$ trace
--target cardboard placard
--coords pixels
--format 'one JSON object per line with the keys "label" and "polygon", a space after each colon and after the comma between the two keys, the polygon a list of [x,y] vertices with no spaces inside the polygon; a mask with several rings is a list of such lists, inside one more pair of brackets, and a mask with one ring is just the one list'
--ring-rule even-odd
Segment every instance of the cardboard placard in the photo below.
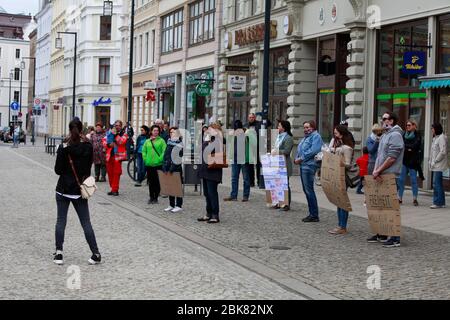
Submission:
{"label": "cardboard placard", "polygon": [[340,155],[333,154],[329,152],[323,152],[323,155],[321,171],[321,180],[322,188],[329,201],[338,207],[347,211],[352,211],[352,207],[347,191],[345,180],[345,166]]}
{"label": "cardboard placard", "polygon": [[179,172],[175,172],[171,174],[170,173],[166,174],[162,171],[158,169],[158,175],[160,184],[161,192],[160,190],[161,195],[164,195],[176,197],[183,197],[183,191],[181,179],[181,176]]}
{"label": "cardboard placard", "polygon": [[389,236],[401,236],[401,224],[400,205],[398,199],[396,182],[396,178],[394,174],[388,174],[386,175],[382,175],[382,181],[377,181],[371,176],[365,176],[364,190],[370,228],[372,233]]}

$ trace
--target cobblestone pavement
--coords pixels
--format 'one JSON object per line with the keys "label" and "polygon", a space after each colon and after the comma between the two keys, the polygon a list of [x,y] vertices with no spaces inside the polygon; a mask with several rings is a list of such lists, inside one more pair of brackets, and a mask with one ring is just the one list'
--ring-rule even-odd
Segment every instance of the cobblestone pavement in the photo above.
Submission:
{"label": "cobblestone pavement", "polygon": [[[321,223],[305,224],[300,221],[306,214],[306,208],[294,197],[293,210],[283,213],[266,208],[262,194],[253,192],[249,203],[235,202],[227,203],[221,202],[221,224],[211,225],[197,222],[196,218],[204,213],[204,198],[193,192],[193,187],[187,187],[184,212],[177,214],[162,213],[169,200],[160,198],[160,204],[147,206],[148,188],[135,188],[128,176],[122,175],[120,199],[147,211],[149,215],[157,216],[242,254],[334,296],[345,299],[450,299],[450,238],[443,236],[405,227],[402,230],[402,247],[393,249],[383,248],[377,244],[368,244],[365,240],[369,233],[367,219],[353,215],[349,221],[349,234],[342,236],[331,236],[326,232],[337,224],[336,212],[325,209],[321,210]],[[54,158],[43,153],[42,148],[23,148],[16,151],[49,166],[53,166]],[[368,277],[367,268],[374,265],[381,269],[381,288],[377,290],[369,290],[367,286]],[[221,198],[228,195],[229,189],[225,186],[220,186]],[[132,217],[123,211],[122,218],[129,222]],[[286,246],[290,250],[274,250],[274,246]],[[100,189],[107,191],[107,184],[102,184]],[[121,248],[113,247],[116,254]],[[138,254],[137,259],[145,259]]]}
{"label": "cobblestone pavement", "polygon": [[[89,266],[87,262],[90,253],[75,213],[71,207],[66,233],[65,252],[65,266],[53,265],[51,253],[54,247],[54,226],[56,219],[56,210],[54,189],[57,177],[49,171],[33,164],[4,148],[0,148],[0,173],[3,195],[0,201],[1,212],[0,299],[304,299],[299,295],[288,291],[274,283],[220,256],[202,248],[136,216],[126,212],[99,197],[95,197],[90,203],[92,222],[105,263],[98,266]],[[70,265],[79,266],[81,274],[81,289],[75,290],[67,288],[67,281],[73,274]],[[30,148],[21,148],[20,152],[34,150]]]}

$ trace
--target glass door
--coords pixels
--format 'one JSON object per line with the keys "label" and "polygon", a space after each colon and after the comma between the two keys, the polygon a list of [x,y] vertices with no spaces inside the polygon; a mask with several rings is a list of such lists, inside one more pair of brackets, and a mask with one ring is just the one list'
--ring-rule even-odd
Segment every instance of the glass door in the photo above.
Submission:
{"label": "glass door", "polygon": [[95,111],[96,109],[95,123],[99,123],[98,122],[102,123],[103,127],[107,128],[108,129],[110,125],[110,107],[108,106],[98,106],[100,107],[96,107]]}

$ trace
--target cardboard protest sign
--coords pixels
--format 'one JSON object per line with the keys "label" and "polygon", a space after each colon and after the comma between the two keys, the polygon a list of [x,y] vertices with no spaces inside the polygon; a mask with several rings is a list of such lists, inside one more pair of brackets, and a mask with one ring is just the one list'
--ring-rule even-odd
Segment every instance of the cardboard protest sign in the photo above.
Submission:
{"label": "cardboard protest sign", "polygon": [[321,180],[322,188],[329,201],[338,207],[347,211],[352,211],[352,207],[348,195],[346,187],[345,178],[345,166],[342,160],[341,156],[327,152],[323,152],[323,155],[321,171]]}
{"label": "cardboard protest sign", "polygon": [[364,190],[370,228],[372,233],[389,236],[400,236],[401,232],[401,226],[400,205],[398,199],[397,192],[396,179],[394,174],[390,174],[386,175],[382,175],[382,181],[377,181],[371,176],[365,176],[365,181]]}
{"label": "cardboard protest sign", "polygon": [[176,197],[183,197],[183,191],[181,179],[181,176],[179,172],[175,172],[171,174],[170,173],[166,174],[160,170],[158,170],[159,182],[160,182],[161,192],[160,190],[161,195],[164,195]]}

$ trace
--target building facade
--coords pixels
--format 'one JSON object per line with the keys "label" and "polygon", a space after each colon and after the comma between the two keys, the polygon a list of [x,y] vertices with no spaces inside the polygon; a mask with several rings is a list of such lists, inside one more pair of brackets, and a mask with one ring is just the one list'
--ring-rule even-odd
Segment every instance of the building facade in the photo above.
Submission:
{"label": "building facade", "polygon": [[[119,75],[121,54],[120,49],[120,38],[119,33],[113,31],[119,29],[120,25],[119,16],[122,12],[121,1],[114,1],[113,16],[103,16],[103,1],[91,0],[87,1],[73,0],[71,5],[66,10],[66,17],[65,32],[77,32],[77,60],[75,94],[75,114],[86,126],[101,123],[105,128],[120,117],[120,80]],[[73,34],[62,35],[64,51],[64,110],[67,110],[63,122],[63,129],[67,126],[72,117],[73,93],[73,85],[75,43]]]}
{"label": "building facade", "polygon": [[[357,143],[357,151],[362,148],[373,124],[380,121],[384,111],[391,110],[399,114],[400,124],[403,128],[408,118],[416,119],[420,133],[424,136],[423,169],[427,173],[424,187],[429,188],[431,181],[427,166],[431,142],[430,126],[435,120],[442,123],[448,136],[449,95],[448,91],[449,53],[449,18],[450,4],[444,0],[418,1],[358,0],[314,1],[292,0],[273,0],[271,14],[270,95],[269,120],[286,119],[291,122],[296,143],[303,136],[302,125],[305,120],[316,120],[319,131],[326,142],[331,139],[334,126],[343,120],[347,121]],[[236,119],[244,120],[248,112],[262,112],[262,91],[261,87],[264,25],[263,21],[264,1],[224,0],[224,9],[220,61],[218,115],[221,120],[229,125]],[[237,76],[246,77],[246,86],[234,88],[230,79]],[[414,62],[408,61],[408,57],[414,57]],[[449,179],[449,172],[444,175]]]}
{"label": "building facade", "polygon": [[28,79],[29,87],[27,98],[26,111],[26,127],[31,136],[34,133],[32,132],[36,115],[33,114],[34,101],[35,95],[35,88],[36,66],[36,58],[37,36],[37,29],[35,29],[28,35],[29,41],[29,57],[23,57],[25,66],[28,64],[29,66],[29,75]]}
{"label": "building facade", "polygon": [[[155,0],[135,1],[134,45],[133,48],[133,66],[132,93],[133,97],[131,115],[131,124],[136,132],[139,132],[139,127],[143,125],[149,125],[157,118],[155,93],[157,76],[156,78],[156,32],[159,1]],[[121,56],[122,56],[120,73],[121,81],[121,120],[128,120],[128,103],[130,39],[130,3],[128,0],[123,7],[124,12],[122,26],[120,30],[122,42],[121,49]]]}
{"label": "building facade", "polygon": [[[4,127],[9,126],[11,122],[20,122],[25,130],[29,82],[29,63],[22,64],[23,57],[29,56],[29,50],[30,50],[28,37],[25,33],[25,29],[29,26],[32,20],[31,16],[9,14],[0,8],[0,105],[0,127]],[[21,106],[18,111],[11,110],[10,105],[14,100]]]}
{"label": "building facade", "polygon": [[41,0],[39,10],[35,17],[38,25],[37,27],[36,60],[36,74],[35,91],[36,97],[40,99],[41,103],[40,110],[35,118],[35,134],[38,135],[50,134],[49,127],[51,106],[49,93],[50,89],[50,60],[52,48],[51,34],[52,26],[52,3],[48,0]]}

